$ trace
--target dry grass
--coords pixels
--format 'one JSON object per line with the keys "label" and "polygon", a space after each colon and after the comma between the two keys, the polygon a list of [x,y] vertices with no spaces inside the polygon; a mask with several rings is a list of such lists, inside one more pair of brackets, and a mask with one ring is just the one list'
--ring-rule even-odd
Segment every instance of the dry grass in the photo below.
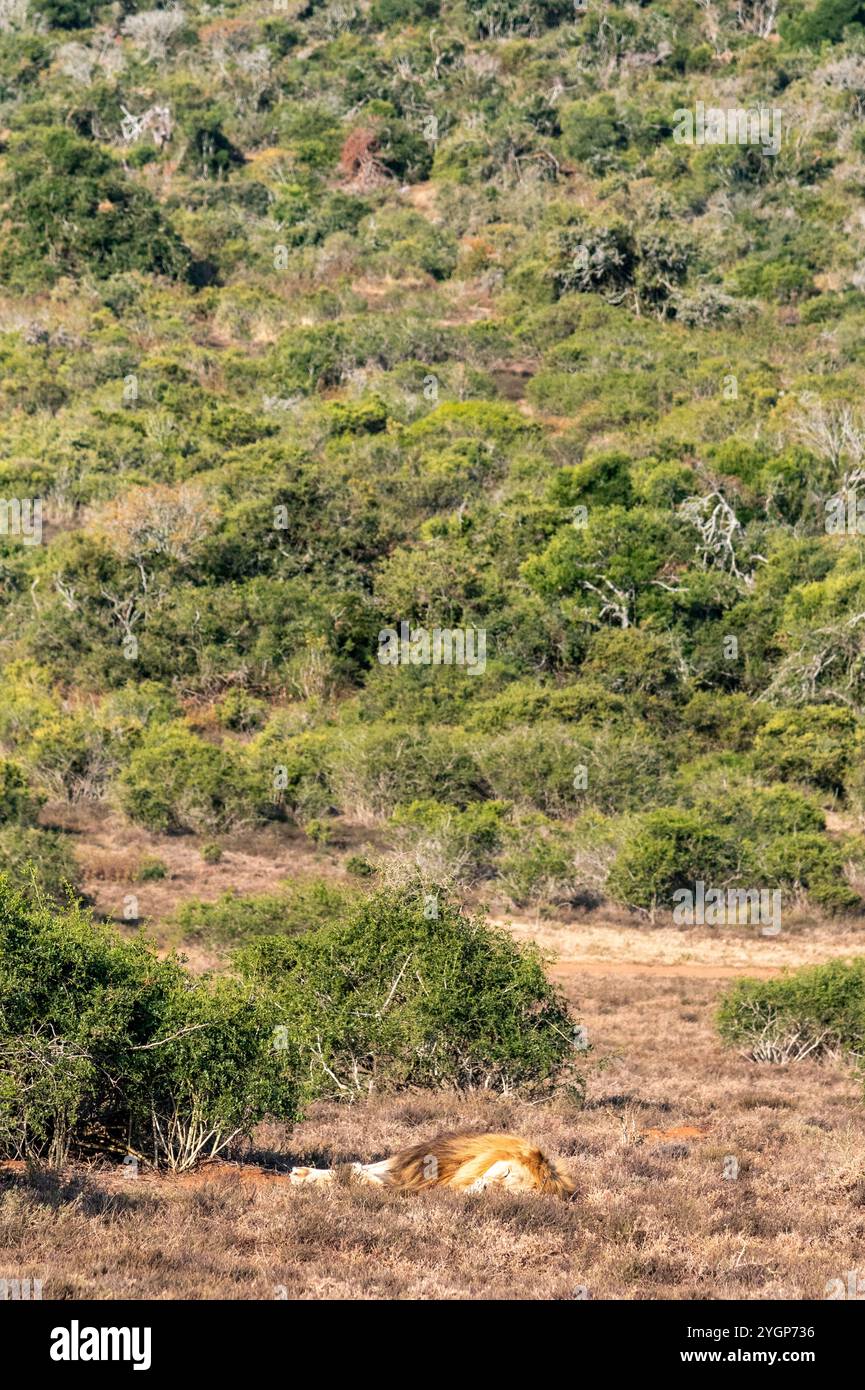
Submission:
{"label": "dry grass", "polygon": [[[376,834],[347,822],[335,822],[333,846],[318,849],[298,827],[280,824],[221,835],[165,835],[151,833],[122,819],[105,804],[52,802],[43,810],[42,823],[67,831],[73,838],[74,851],[83,873],[82,887],[97,915],[124,928],[124,897],[132,891],[138,899],[139,917],[157,928],[184,902],[194,898],[212,902],[231,889],[241,895],[273,892],[288,880],[318,878],[347,879],[342,862],[350,853],[366,851],[375,846]],[[166,878],[139,883],[137,876],[143,859],[160,859],[166,867]],[[218,864],[206,863],[202,856],[203,845],[216,841],[224,851]]]}
{"label": "dry grass", "polygon": [[653,972],[719,979],[728,974],[752,973],[758,975],[825,961],[833,957],[865,954],[865,920],[827,921],[811,915],[786,920],[779,936],[763,936],[757,926],[726,927],[654,925],[639,920],[617,921],[605,910],[574,922],[525,921],[514,915],[494,918],[507,923],[518,940],[536,942],[562,962],[572,962],[576,972],[591,971],[595,963],[608,975],[610,965],[621,965],[624,973]]}
{"label": "dry grass", "polygon": [[[584,977],[575,1004],[592,1042],[587,1103],[582,1111],[486,1096],[410,1095],[346,1107],[321,1104],[293,1133],[263,1125],[243,1165],[202,1170],[183,1179],[123,1176],[117,1169],[71,1169],[60,1178],[6,1170],[0,1214],[1,1276],[43,1278],[45,1297],[275,1298],[308,1299],[573,1299],[585,1288],[593,1298],[823,1298],[827,1281],[862,1267],[865,1232],[865,1123],[860,1084],[844,1063],[810,1061],[783,1068],[760,1066],[720,1047],[711,1022],[720,986],[708,980]],[[454,1124],[507,1128],[535,1137],[572,1167],[579,1186],[572,1204],[529,1195],[404,1194],[343,1184],[317,1189],[289,1188],[272,1170],[292,1164],[371,1160]],[[738,1178],[724,1179],[725,1159],[738,1162]]]}
{"label": "dry grass", "polygon": [[[712,1020],[725,977],[763,973],[863,951],[865,924],[787,916],[780,937],[766,938],[753,928],[679,928],[606,909],[603,915],[568,913],[563,921],[509,919],[518,939],[535,939],[560,958],[551,970],[570,996],[591,1043],[587,1106],[579,1111],[561,1102],[542,1107],[492,1096],[409,1095],[345,1107],[320,1104],[294,1132],[262,1125],[241,1164],[216,1166],[182,1178],[130,1177],[114,1166],[74,1167],[58,1177],[8,1166],[0,1175],[0,1277],[42,1278],[45,1297],[153,1298],[320,1298],[573,1299],[586,1289],[593,1298],[823,1298],[828,1281],[865,1266],[865,1118],[860,1083],[846,1062],[830,1057],[777,1067],[756,1063],[720,1046]],[[167,878],[134,886],[143,914],[158,926],[190,896],[212,900],[231,887],[241,893],[272,891],[288,878],[345,877],[346,854],[376,847],[370,829],[343,824],[334,847],[319,851],[295,829],[279,826],[226,839],[220,864],[204,864],[201,838],[156,836],[123,824],[107,807],[46,807],[75,837],[96,911],[113,918],[145,855],[165,861]],[[389,1192],[345,1183],[326,1188],[291,1188],[278,1176],[287,1166],[376,1160],[445,1127],[511,1129],[536,1139],[571,1166],[579,1187],[570,1204],[530,1195]],[[218,958],[193,949],[192,968],[217,966]],[[724,1178],[731,1158],[739,1177]]]}

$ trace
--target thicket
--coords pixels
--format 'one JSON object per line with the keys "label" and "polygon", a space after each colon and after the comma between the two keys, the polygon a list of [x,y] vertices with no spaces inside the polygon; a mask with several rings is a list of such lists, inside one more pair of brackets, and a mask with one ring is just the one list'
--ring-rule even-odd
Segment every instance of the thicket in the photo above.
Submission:
{"label": "thicket", "polygon": [[852,1055],[860,1066],[865,1058],[865,960],[857,958],[849,961],[838,960],[793,972],[780,979],[765,981],[741,980],[726,994],[718,1013],[718,1026],[725,1041],[744,1050],[757,1060],[784,1063],[829,1052],[841,1051]]}
{"label": "thicket", "polygon": [[[60,1164],[71,1154],[104,1153],[183,1169],[226,1150],[265,1116],[292,1123],[308,1100],[324,1095],[345,1099],[363,1092],[419,1086],[538,1090],[559,1081],[579,1090],[577,1034],[562,996],[547,980],[539,954],[443,900],[433,905],[420,892],[381,892],[358,904],[345,904],[336,921],[295,935],[299,902],[253,928],[269,928],[238,952],[233,970],[216,976],[190,974],[176,955],[161,958],[143,938],[125,939],[76,911],[37,906],[0,878],[0,1152]],[[337,915],[335,904],[327,903],[321,914]]]}

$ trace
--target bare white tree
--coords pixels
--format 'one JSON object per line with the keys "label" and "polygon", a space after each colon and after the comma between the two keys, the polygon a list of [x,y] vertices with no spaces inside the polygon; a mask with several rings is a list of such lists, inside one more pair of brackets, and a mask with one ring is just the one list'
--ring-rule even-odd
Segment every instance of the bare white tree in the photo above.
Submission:
{"label": "bare white tree", "polygon": [[847,92],[853,94],[856,117],[861,117],[865,111],[865,57],[858,54],[850,54],[822,66],[814,73],[814,79],[835,90]]}
{"label": "bare white tree", "polygon": [[622,629],[628,628],[630,624],[630,609],[633,596],[626,593],[615,585],[605,576],[599,575],[597,585],[587,579],[582,581],[583,587],[596,595],[601,600],[600,619],[611,615]]}
{"label": "bare white tree", "polygon": [[0,0],[0,32],[10,32],[24,28],[28,21],[28,0]]}
{"label": "bare white tree", "polygon": [[747,580],[750,576],[743,573],[739,567],[736,546],[743,536],[743,529],[731,505],[719,490],[709,494],[688,498],[679,505],[679,514],[699,531],[701,542],[701,559],[704,566],[713,565],[718,568],[727,570],[736,577]]}
{"label": "bare white tree", "polygon": [[125,17],[121,27],[121,33],[130,39],[136,47],[142,48],[148,61],[158,61],[165,58],[171,38],[184,26],[186,19],[184,12],[178,6],[170,9],[144,11]]}
{"label": "bare white tree", "polygon": [[128,144],[136,143],[145,133],[149,133],[156,148],[160,149],[170,140],[173,126],[170,108],[166,106],[154,105],[141,114],[136,116],[129,112],[125,106],[120,107],[123,112],[121,126],[121,133],[123,141]]}
{"label": "bare white tree", "polygon": [[58,49],[56,56],[62,72],[67,76],[85,85],[90,85],[97,73],[102,76],[112,78],[118,76],[125,66],[125,58],[120,48],[110,41],[110,37],[107,32],[97,36],[89,46],[78,42],[69,42]]}
{"label": "bare white tree", "polygon": [[56,55],[60,69],[63,74],[84,85],[90,85],[95,64],[95,56],[86,45],[73,42],[61,46]]}
{"label": "bare white tree", "polygon": [[817,455],[831,463],[834,469],[844,471],[840,486],[846,490],[865,479],[865,422],[861,410],[845,402],[824,402],[816,398],[807,398],[793,418],[793,427],[797,438]]}
{"label": "bare white tree", "polygon": [[737,0],[736,16],[739,27],[745,31],[761,38],[767,38],[774,32],[780,0]]}

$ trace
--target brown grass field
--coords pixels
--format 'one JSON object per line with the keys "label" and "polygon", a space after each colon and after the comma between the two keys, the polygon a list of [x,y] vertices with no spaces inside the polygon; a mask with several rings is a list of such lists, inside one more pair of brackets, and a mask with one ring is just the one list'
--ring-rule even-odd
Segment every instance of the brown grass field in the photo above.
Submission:
{"label": "brown grass field", "polygon": [[[860,1084],[847,1063],[825,1060],[782,1068],[757,1065],[720,1046],[712,1022],[723,980],[678,973],[662,931],[655,969],[645,973],[653,934],[631,929],[635,967],[581,969],[579,960],[557,971],[589,1036],[588,1091],[583,1109],[559,1101],[542,1106],[490,1095],[409,1094],[344,1107],[320,1103],[294,1131],[264,1125],[240,1163],[212,1165],[186,1177],[127,1176],[115,1166],[76,1166],[57,1176],[8,1165],[0,1176],[0,1276],[42,1278],[45,1299],[448,1299],[823,1299],[827,1282],[865,1264],[865,1121]],[[572,1169],[579,1187],[572,1203],[531,1195],[390,1192],[342,1182],[326,1188],[291,1188],[278,1174],[290,1164],[371,1161],[445,1127],[508,1128],[538,1140]],[[716,940],[715,952],[742,972],[743,944]],[[803,958],[836,952],[819,934],[801,939]],[[608,945],[625,950],[625,928],[612,926]],[[561,945],[580,946],[575,926],[559,931]],[[779,943],[754,941],[751,959]],[[724,1177],[730,1157],[738,1163],[738,1177]],[[684,954],[705,953],[697,941]]]}

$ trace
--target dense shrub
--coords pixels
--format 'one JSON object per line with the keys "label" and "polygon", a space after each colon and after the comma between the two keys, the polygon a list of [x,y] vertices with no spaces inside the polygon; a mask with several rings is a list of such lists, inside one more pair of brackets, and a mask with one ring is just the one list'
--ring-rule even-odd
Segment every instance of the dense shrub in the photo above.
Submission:
{"label": "dense shrub", "polygon": [[755,737],[754,748],[758,767],[770,776],[810,783],[822,790],[843,793],[848,770],[855,751],[856,718],[850,709],[830,705],[818,705],[777,712],[764,724]]}
{"label": "dense shrub", "polygon": [[120,804],[131,819],[154,831],[205,831],[222,830],[253,816],[251,778],[236,756],[197,737],[180,723],[157,727],[146,735],[133,753],[119,780]]}
{"label": "dense shrub", "polygon": [[865,1049],[865,959],[858,958],[850,961],[837,960],[796,971],[782,978],[764,981],[740,980],[725,995],[718,1013],[718,1025],[724,1041],[744,1047],[758,1060],[786,1061],[840,1047],[848,1049],[861,1058]]}
{"label": "dense shrub", "polygon": [[461,882],[471,882],[492,872],[495,856],[502,844],[507,803],[499,801],[474,802],[463,809],[431,799],[414,801],[397,809],[391,818],[399,840],[412,852],[421,871],[432,879],[445,882],[451,877]]}
{"label": "dense shrub", "polygon": [[297,938],[268,937],[241,950],[236,961],[245,979],[264,982],[276,992],[287,1033],[300,1047],[307,1088],[313,1093],[347,1100],[373,1089],[389,1089],[420,1085],[464,1089],[541,1089],[563,1076],[573,1059],[574,1027],[560,992],[548,982],[537,950],[516,945],[508,933],[485,924],[482,918],[468,918],[442,896],[384,890],[362,901],[344,922]]}
{"label": "dense shrub", "polygon": [[44,798],[33,791],[21,767],[14,762],[7,760],[0,760],[0,826],[9,823],[32,824],[35,820]]}
{"label": "dense shrub", "polygon": [[154,1162],[185,1168],[201,1157],[218,1153],[268,1113],[290,1121],[296,1113],[296,1059],[289,1046],[274,1048],[275,1007],[262,991],[239,980],[190,977],[174,957],[161,960],[143,940],[126,941],[75,912],[58,913],[30,906],[0,880],[0,1050],[3,1060],[3,1081],[0,1085],[0,1142],[5,1153],[62,1162],[70,1152],[135,1152]]}
{"label": "dense shrub", "polygon": [[784,836],[779,834],[766,848],[763,861],[764,873],[769,882],[796,890],[806,890],[809,897],[828,911],[842,911],[861,908],[861,899],[847,881],[845,875],[845,857],[842,847],[829,841],[825,836],[813,833],[802,832]]}
{"label": "dense shrub", "polygon": [[228,138],[222,129],[218,113],[197,114],[191,122],[187,135],[187,144],[181,165],[202,179],[215,179],[226,177],[233,167],[244,162],[242,153]]}
{"label": "dense shrub", "polygon": [[510,828],[507,847],[497,866],[501,886],[518,908],[571,902],[579,893],[582,886],[576,860],[576,846],[573,834],[566,828],[539,815],[522,818]]}
{"label": "dense shrub", "polygon": [[356,891],[332,885],[324,881],[297,882],[277,892],[244,896],[230,890],[214,902],[192,900],[185,903],[176,911],[175,920],[186,940],[199,941],[210,946],[235,946],[251,938],[266,935],[294,935],[341,920],[356,900]]}
{"label": "dense shrub", "polygon": [[606,690],[599,682],[586,680],[559,687],[542,685],[528,681],[512,682],[499,694],[487,700],[480,701],[468,712],[466,720],[472,727],[485,732],[498,732],[515,725],[532,724],[539,720],[584,722],[588,725],[605,724],[623,715],[626,707],[624,699]]}
{"label": "dense shrub", "polygon": [[861,901],[844,876],[845,852],[823,833],[824,817],[819,809],[787,787],[765,788],[734,785],[726,798],[722,783],[705,777],[695,784],[695,809],[666,808],[635,817],[610,868],[607,889],[618,902],[654,911],[657,906],[668,905],[679,888],[693,891],[698,880],[711,887],[779,888],[790,894],[803,892],[829,911],[852,909]]}
{"label": "dense shrub", "polygon": [[574,11],[570,0],[468,0],[468,7],[480,37],[496,38],[515,34],[536,33],[544,28],[554,26],[569,19]]}
{"label": "dense shrub", "polygon": [[0,827],[0,873],[8,876],[9,881],[34,893],[37,897],[50,902],[66,903],[71,895],[75,896],[81,883],[82,873],[73,853],[69,839],[61,833],[12,824]]}
{"label": "dense shrub", "polygon": [[12,179],[10,210],[14,230],[6,254],[8,262],[30,276],[91,273],[102,277],[129,270],[151,271],[177,278],[188,273],[191,254],[166,222],[148,191],[127,179],[118,164],[101,149],[63,129],[55,129],[18,148],[9,160]]}
{"label": "dense shrub", "polygon": [[59,798],[72,802],[85,799],[100,799],[109,781],[115,773],[126,749],[122,730],[107,728],[92,717],[83,714],[45,720],[34,732],[23,753],[39,782]]}
{"label": "dense shrub", "polygon": [[819,44],[823,40],[834,41],[840,39],[846,26],[855,26],[860,29],[865,25],[865,9],[860,0],[817,0],[816,5],[809,6],[801,12],[783,19],[780,26],[782,34],[797,46],[806,47]]}
{"label": "dense shrub", "polygon": [[89,28],[94,22],[102,0],[34,0],[34,11],[43,17],[48,27],[73,30]]}
{"label": "dense shrub", "polygon": [[484,793],[484,782],[473,755],[473,746],[469,736],[449,729],[423,731],[389,724],[378,724],[346,729],[333,739],[329,774],[336,804],[346,813],[361,819],[389,815],[398,804],[425,798],[448,801],[460,806]]}
{"label": "dense shrub", "polygon": [[713,884],[717,879],[725,880],[736,863],[735,851],[719,828],[698,811],[685,811],[670,807],[648,813],[640,818],[612,865],[607,885],[610,893],[617,900],[629,905],[653,910],[658,904],[670,904],[674,890],[693,886],[698,879]]}

